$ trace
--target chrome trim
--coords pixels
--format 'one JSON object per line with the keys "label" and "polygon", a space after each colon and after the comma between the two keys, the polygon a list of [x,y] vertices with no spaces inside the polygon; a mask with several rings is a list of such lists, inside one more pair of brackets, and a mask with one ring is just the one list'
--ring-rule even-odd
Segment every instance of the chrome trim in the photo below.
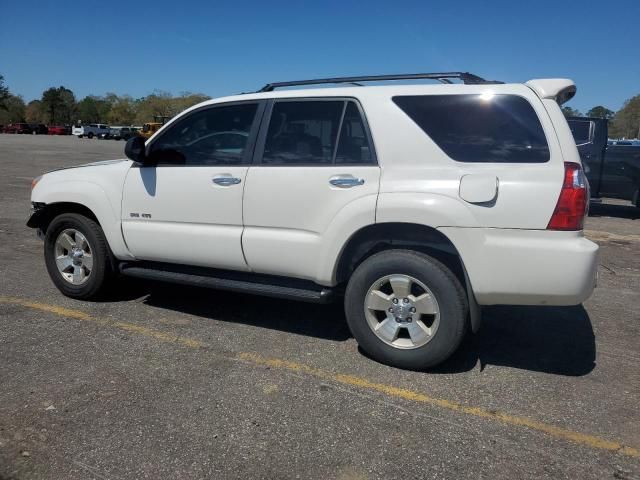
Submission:
{"label": "chrome trim", "polygon": [[329,183],[334,186],[341,188],[349,188],[362,185],[366,182],[363,178],[335,177],[329,180]]}

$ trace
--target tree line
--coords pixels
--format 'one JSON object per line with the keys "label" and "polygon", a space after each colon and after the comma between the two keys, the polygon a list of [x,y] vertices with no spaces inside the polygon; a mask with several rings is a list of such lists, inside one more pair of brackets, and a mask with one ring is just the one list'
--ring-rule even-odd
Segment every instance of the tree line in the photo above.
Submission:
{"label": "tree line", "polygon": [[51,125],[70,125],[78,123],[105,123],[115,125],[139,125],[152,121],[154,116],[173,116],[187,108],[210,98],[208,95],[185,92],[175,96],[167,92],[157,91],[147,96],[135,99],[128,95],[118,95],[110,92],[103,96],[89,95],[78,101],[72,90],[62,86],[49,88],[43,92],[41,98],[25,103],[21,96],[12,94],[4,82],[4,78],[0,74],[0,124],[4,125],[17,122],[40,123]]}
{"label": "tree line", "polygon": [[[103,96],[89,95],[78,101],[72,91],[63,86],[50,88],[44,91],[40,100],[33,100],[26,104],[21,96],[12,94],[4,82],[4,78],[0,74],[0,124],[21,122],[70,125],[80,121],[84,123],[106,123],[116,125],[139,125],[153,120],[153,116],[172,116],[193,105],[210,98],[203,94],[183,93],[175,97],[168,92],[157,91],[145,97],[135,99],[128,95],[118,95],[110,92]],[[620,110],[615,112],[603,106],[596,106],[586,112],[586,116],[593,117],[609,119],[609,136],[613,138],[640,138],[640,95],[636,95],[626,101]],[[566,116],[585,116],[578,110],[566,106],[561,109]]]}
{"label": "tree line", "polygon": [[640,138],[640,95],[637,95],[625,101],[621,109],[615,112],[603,106],[596,106],[589,110],[584,114],[577,110],[567,106],[562,107],[563,114],[568,117],[579,117],[583,116],[590,117],[601,118],[609,120],[609,127],[608,129],[610,138]]}

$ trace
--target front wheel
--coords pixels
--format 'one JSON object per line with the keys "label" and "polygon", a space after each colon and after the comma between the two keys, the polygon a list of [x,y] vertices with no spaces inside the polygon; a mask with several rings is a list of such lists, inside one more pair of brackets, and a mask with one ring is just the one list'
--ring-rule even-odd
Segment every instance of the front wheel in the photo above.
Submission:
{"label": "front wheel", "polygon": [[112,274],[110,251],[102,230],[96,222],[84,216],[77,214],[62,214],[55,218],[47,228],[44,245],[45,262],[49,274],[54,284],[64,295],[79,299],[88,299],[98,296],[105,288]]}
{"label": "front wheel", "polygon": [[345,309],[348,325],[360,347],[373,358],[388,365],[413,370],[423,370],[443,362],[457,349],[466,331],[468,307],[464,290],[455,275],[439,261],[422,253],[406,250],[387,250],[369,257],[356,269],[349,281],[345,296]]}

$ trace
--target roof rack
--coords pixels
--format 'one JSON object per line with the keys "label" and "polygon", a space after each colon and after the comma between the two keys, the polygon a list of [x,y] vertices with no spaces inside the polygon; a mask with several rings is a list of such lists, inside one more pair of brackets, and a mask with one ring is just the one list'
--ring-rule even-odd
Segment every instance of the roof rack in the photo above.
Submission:
{"label": "roof rack", "polygon": [[465,84],[499,84],[504,82],[489,80],[483,78],[468,72],[445,72],[441,73],[427,73],[405,74],[366,76],[340,77],[319,79],[269,83],[257,92],[270,92],[277,88],[295,86],[325,84],[330,84],[349,83],[358,85],[361,82],[408,80],[427,79],[440,81],[442,83],[449,84],[453,83],[451,79],[459,79]]}

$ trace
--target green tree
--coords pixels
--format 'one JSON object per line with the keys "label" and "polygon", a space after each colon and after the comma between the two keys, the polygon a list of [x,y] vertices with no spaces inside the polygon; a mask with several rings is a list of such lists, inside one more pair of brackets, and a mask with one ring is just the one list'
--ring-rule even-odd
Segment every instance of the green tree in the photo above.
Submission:
{"label": "green tree", "polygon": [[582,116],[582,113],[577,110],[572,108],[568,106],[564,106],[563,108],[562,106],[562,113],[563,113],[565,117],[571,117]]}
{"label": "green tree", "polygon": [[609,120],[615,115],[615,112],[603,106],[596,106],[587,111],[586,116],[589,117],[601,118]]}
{"label": "green tree", "polygon": [[77,105],[77,116],[83,123],[106,122],[111,106],[107,100],[101,97],[90,95],[81,100]]}
{"label": "green tree", "polygon": [[185,91],[176,97],[167,92],[159,91],[155,91],[154,93],[146,97],[141,98],[136,101],[137,106],[136,123],[141,124],[148,122],[152,122],[154,116],[174,116],[187,108],[210,98],[203,94],[193,94]]}
{"label": "green tree", "polygon": [[4,100],[2,109],[0,109],[0,124],[6,124],[20,122],[25,122],[25,104],[21,96],[9,94],[9,96]]}
{"label": "green tree", "polygon": [[615,115],[610,125],[609,132],[610,136],[614,138],[640,138],[640,95],[636,95],[625,102],[623,106]]}
{"label": "green tree", "polygon": [[[130,96],[126,95],[121,97],[115,96],[110,98],[111,107],[107,118],[110,123],[116,125],[132,125],[136,116],[136,104]],[[108,99],[109,95],[107,95]]]}
{"label": "green tree", "polygon": [[27,104],[25,112],[25,117],[27,122],[32,123],[45,123],[46,121],[43,114],[40,100],[33,100]]}
{"label": "green tree", "polygon": [[10,96],[10,92],[8,88],[5,84],[3,75],[0,75],[0,108],[4,110],[7,108],[6,103]]}
{"label": "green tree", "polygon": [[41,103],[42,110],[46,115],[47,122],[51,124],[61,123],[68,124],[75,122],[76,110],[76,101],[73,92],[63,86],[57,88],[52,87],[45,91],[42,96]]}

